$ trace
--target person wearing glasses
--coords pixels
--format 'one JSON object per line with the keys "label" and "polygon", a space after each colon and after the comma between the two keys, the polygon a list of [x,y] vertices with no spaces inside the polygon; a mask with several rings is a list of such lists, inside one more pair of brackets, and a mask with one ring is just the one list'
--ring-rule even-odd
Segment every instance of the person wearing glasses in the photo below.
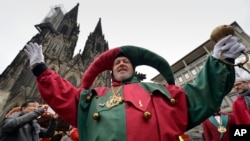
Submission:
{"label": "person wearing glasses", "polygon": [[233,112],[235,116],[236,124],[239,125],[250,125],[250,82],[249,84],[250,78],[250,74],[246,71],[240,68],[237,67],[235,68],[236,72],[236,76],[234,85],[234,89],[237,93],[237,97],[232,106]]}

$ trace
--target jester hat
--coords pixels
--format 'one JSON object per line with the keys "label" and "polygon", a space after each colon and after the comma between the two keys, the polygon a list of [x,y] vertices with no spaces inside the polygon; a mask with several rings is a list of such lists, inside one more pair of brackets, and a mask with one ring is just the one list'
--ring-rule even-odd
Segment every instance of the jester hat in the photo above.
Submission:
{"label": "jester hat", "polygon": [[121,53],[131,61],[133,67],[136,68],[136,66],[145,65],[150,66],[156,69],[165,79],[168,83],[169,84],[175,84],[174,77],[170,66],[168,62],[162,57],[153,52],[150,51],[144,48],[139,47],[135,46],[129,46],[124,46],[118,47],[108,50],[104,52],[97,58],[93,61],[85,72],[83,76],[82,84],[82,88],[89,89],[92,85],[95,79],[101,72],[109,70],[112,71],[113,65],[114,60],[116,59],[117,55],[121,54]]}

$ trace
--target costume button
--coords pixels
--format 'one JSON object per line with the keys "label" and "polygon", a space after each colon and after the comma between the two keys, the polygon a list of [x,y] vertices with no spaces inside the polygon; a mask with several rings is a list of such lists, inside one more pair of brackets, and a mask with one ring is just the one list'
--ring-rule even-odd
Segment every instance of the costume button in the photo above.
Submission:
{"label": "costume button", "polygon": [[94,113],[92,117],[93,117],[94,120],[98,120],[100,118],[100,114],[98,113]]}
{"label": "costume button", "polygon": [[145,113],[144,111],[144,117],[147,121],[148,120],[151,118],[151,113],[146,111]]}
{"label": "costume button", "polygon": [[176,102],[177,101],[173,98],[170,99],[171,104],[175,104]]}
{"label": "costume button", "polygon": [[86,100],[88,103],[91,99],[91,96],[88,95],[86,98]]}

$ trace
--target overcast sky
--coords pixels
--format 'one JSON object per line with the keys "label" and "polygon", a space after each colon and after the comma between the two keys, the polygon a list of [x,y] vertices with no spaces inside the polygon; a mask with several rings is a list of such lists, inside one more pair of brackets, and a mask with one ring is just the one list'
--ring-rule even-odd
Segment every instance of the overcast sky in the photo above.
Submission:
{"label": "overcast sky", "polygon": [[[133,45],[143,47],[161,55],[171,64],[175,63],[185,55],[209,39],[210,33],[216,26],[224,24],[230,24],[235,21],[240,25],[247,34],[250,34],[250,0],[209,0],[205,1],[197,0],[172,0],[109,0],[89,0],[88,2],[72,0],[7,0],[0,3],[0,13],[1,21],[0,26],[1,30],[0,35],[1,42],[0,55],[0,75],[12,61],[18,53],[31,38],[38,33],[34,26],[42,21],[49,12],[52,7],[56,5],[63,5],[66,13],[79,3],[78,23],[80,24],[80,31],[79,38],[75,52],[77,52],[84,47],[88,34],[93,31],[100,17],[101,19],[103,32],[110,48],[125,45]],[[140,67],[136,70],[146,74],[149,80],[159,73],[150,67]]]}

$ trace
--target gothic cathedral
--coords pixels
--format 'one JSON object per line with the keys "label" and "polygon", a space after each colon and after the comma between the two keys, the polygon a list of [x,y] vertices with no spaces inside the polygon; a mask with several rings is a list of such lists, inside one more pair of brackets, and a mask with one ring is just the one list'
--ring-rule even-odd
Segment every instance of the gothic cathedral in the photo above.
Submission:
{"label": "gothic cathedral", "polygon": [[[64,12],[60,6],[56,6],[52,9],[41,23],[34,26],[39,32],[27,42],[36,42],[39,44],[43,45],[43,51],[45,58],[45,62],[48,66],[50,68],[58,72],[58,73],[77,87],[80,86],[82,76],[85,71],[92,61],[101,53],[109,49],[107,41],[105,40],[102,31],[101,20],[100,18],[93,32],[90,33],[84,47],[83,52],[79,51],[79,54],[74,55],[75,48],[78,40],[79,30],[80,26],[77,22],[77,19],[79,3],[68,12]],[[40,96],[36,86],[36,82],[35,78],[30,69],[28,59],[22,48],[12,62],[3,72],[0,76],[0,120],[2,120],[8,111],[15,107],[19,106],[26,100],[31,99],[35,99],[42,103],[44,103]],[[98,76],[93,86],[110,86],[110,76],[109,72],[104,72]]]}

